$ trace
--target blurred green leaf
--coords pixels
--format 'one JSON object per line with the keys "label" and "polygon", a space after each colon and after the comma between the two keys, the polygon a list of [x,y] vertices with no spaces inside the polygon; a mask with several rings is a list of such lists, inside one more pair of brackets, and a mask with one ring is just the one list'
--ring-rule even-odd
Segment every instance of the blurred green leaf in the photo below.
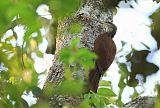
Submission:
{"label": "blurred green leaf", "polygon": [[85,99],[88,100],[91,106],[94,106],[98,108],[104,108],[108,106],[105,106],[111,103],[109,99],[108,99],[104,96],[97,94],[93,92],[90,93],[86,94],[85,95]]}
{"label": "blurred green leaf", "polygon": [[75,12],[77,12],[75,11],[79,8],[81,1],[82,0],[52,0],[50,4],[50,8],[54,11],[52,12],[55,12],[56,17],[60,18],[61,19],[65,17],[69,16]]}
{"label": "blurred green leaf", "polygon": [[36,53],[37,56],[42,58],[43,57],[43,53],[42,52],[38,50]]}
{"label": "blurred green leaf", "polygon": [[9,62],[8,61],[8,54],[4,53],[0,48],[0,60],[4,65],[6,67],[10,68],[11,67]]}
{"label": "blurred green leaf", "polygon": [[70,33],[72,34],[79,33],[82,28],[82,25],[79,23],[72,23],[70,29]]}
{"label": "blurred green leaf", "polygon": [[111,82],[110,81],[102,80],[99,82],[99,86],[111,86]]}
{"label": "blurred green leaf", "polygon": [[117,100],[116,103],[117,106],[122,107],[123,107],[124,103],[120,100]]}
{"label": "blurred green leaf", "polygon": [[25,88],[21,87],[23,86],[17,85],[19,84],[14,85],[10,83],[5,83],[4,87],[6,88],[4,93],[7,95],[9,95],[11,100],[18,102],[16,101],[20,100],[21,96],[23,93]]}
{"label": "blurred green leaf", "polygon": [[108,88],[98,88],[98,93],[97,91],[98,95],[99,95],[107,97],[108,96],[109,97],[113,97],[117,95],[110,89]]}
{"label": "blurred green leaf", "polygon": [[119,87],[122,89],[126,86],[125,82],[123,81],[128,78],[129,73],[126,65],[122,63],[120,65],[119,63],[120,73],[121,75],[120,80],[118,86]]}
{"label": "blurred green leaf", "polygon": [[36,104],[32,105],[31,108],[51,108],[51,105],[48,104],[48,101],[44,100],[42,100]]}
{"label": "blurred green leaf", "polygon": [[32,90],[33,95],[37,97],[40,97],[42,94],[42,90],[38,87],[36,86],[31,88]]}
{"label": "blurred green leaf", "polygon": [[[28,108],[26,103],[21,97],[25,90],[26,91],[32,91],[36,97],[40,95],[40,89],[36,88],[36,87],[38,83],[38,75],[35,71],[34,66],[34,61],[32,57],[31,58],[31,53],[37,51],[37,47],[42,41],[42,37],[40,32],[41,24],[38,18],[38,16],[36,12],[37,7],[42,3],[45,3],[50,0],[16,0],[18,1],[10,0],[3,0],[5,1],[1,1],[0,6],[1,15],[0,16],[0,25],[1,29],[0,36],[0,65],[3,65],[4,69],[0,71],[0,83],[1,87],[0,92],[0,107],[5,108],[14,108],[12,107],[19,108]],[[17,40],[18,42],[16,35],[18,35],[14,32],[13,36],[7,36],[5,35],[7,31],[16,28],[14,27],[19,27],[19,25],[24,27],[25,31],[25,34],[23,38],[24,40],[23,49],[20,49],[23,47],[19,46],[18,47]],[[39,34],[35,37],[32,36],[33,32]],[[11,43],[11,41],[17,43],[13,46]],[[14,105],[12,101],[16,102],[15,103]],[[33,44],[33,39],[34,41],[35,44]],[[23,62],[24,64],[26,66],[23,66]],[[1,42],[2,40],[3,38],[3,42]]]}
{"label": "blurred green leaf", "polygon": [[106,105],[110,104],[110,101],[105,97],[101,97],[100,100],[101,98],[101,103],[104,103]]}
{"label": "blurred green leaf", "polygon": [[151,74],[156,72],[160,69],[155,65],[156,64],[150,63],[147,61],[146,60],[147,55],[151,52],[147,50],[143,50],[141,51],[133,51],[132,57],[128,60],[130,61],[132,65],[131,64],[131,69],[130,78],[128,82],[128,85],[131,86],[135,87],[138,83],[137,79],[135,79],[136,75],[138,74],[143,75],[144,79],[144,81],[146,80],[146,76],[151,75]]}
{"label": "blurred green leaf", "polygon": [[96,106],[100,106],[100,100],[101,102],[99,95],[94,93],[92,93],[90,99],[91,97],[91,102],[90,103]]}
{"label": "blurred green leaf", "polygon": [[14,49],[12,45],[5,42],[1,42],[0,44],[0,48],[4,50],[4,49],[7,50],[13,51],[13,49]]}
{"label": "blurred green leaf", "polygon": [[71,43],[70,41],[70,46],[74,52],[74,49],[77,49],[80,43],[80,39],[78,38],[74,38],[76,39],[72,39]]}
{"label": "blurred green leaf", "polygon": [[80,108],[91,108],[89,101],[83,101],[80,106]]}
{"label": "blurred green leaf", "polygon": [[152,0],[155,1],[158,3],[160,2],[160,0]]}
{"label": "blurred green leaf", "polygon": [[94,59],[96,58],[96,54],[89,51],[88,49],[84,48],[79,48],[80,39],[76,38],[77,39],[73,39],[70,43],[70,46],[62,49],[60,52],[59,57],[60,61],[61,61],[66,65],[69,67],[72,64],[74,64],[75,68],[78,67],[82,66],[87,72],[88,70],[93,68],[94,66],[93,58]]}
{"label": "blurred green leaf", "polygon": [[87,49],[86,48],[83,48],[79,49],[79,50],[75,56],[76,56],[76,60],[79,60],[83,67],[87,70],[94,68],[94,64],[93,59],[97,58],[96,57],[96,54],[95,54],[91,52]]}
{"label": "blurred green leaf", "polygon": [[134,92],[132,96],[130,97],[133,99],[137,98],[139,95],[139,94],[135,88],[134,87]]}
{"label": "blurred green leaf", "polygon": [[3,108],[13,108],[13,106],[12,102],[8,99],[7,98],[7,97],[3,98],[2,98],[0,102],[0,107]]}
{"label": "blurred green leaf", "polygon": [[38,83],[38,74],[35,70],[32,75],[32,85],[37,85]]}
{"label": "blurred green leaf", "polygon": [[6,14],[8,9],[8,7],[12,6],[11,1],[7,0],[3,0],[5,1],[1,1],[0,6],[0,13],[1,11],[0,20],[1,18],[0,23],[1,30],[0,35],[0,39],[1,37],[1,33],[5,32],[5,30],[6,30],[8,25],[11,23],[11,19],[6,18]]}
{"label": "blurred green leaf", "polygon": [[57,90],[58,95],[59,94],[74,95],[81,95],[82,93],[83,88],[83,84],[82,81],[74,80],[64,80],[59,86]]}
{"label": "blurred green leaf", "polygon": [[154,37],[157,42],[157,47],[160,48],[160,18],[159,20],[160,16],[160,9],[157,10],[157,11],[153,13],[150,17],[151,18],[153,22],[151,26],[152,31],[151,32],[152,36]]}
{"label": "blurred green leaf", "polygon": [[158,96],[156,98],[155,107],[153,108],[159,108],[160,106],[160,85],[158,83],[156,86],[157,93],[158,91]]}
{"label": "blurred green leaf", "polygon": [[60,56],[59,54],[60,58],[59,56],[60,61],[62,61],[67,64],[68,64],[69,60],[69,58],[70,58],[72,53],[71,49],[67,48],[63,48],[60,52]]}
{"label": "blurred green leaf", "polygon": [[119,68],[120,70],[119,71],[121,75],[118,85],[118,86],[120,89],[118,96],[117,103],[118,106],[122,105],[121,104],[121,98],[123,91],[127,84],[126,85],[125,80],[127,80],[129,75],[128,68],[127,70],[127,65],[123,63],[118,63]]}

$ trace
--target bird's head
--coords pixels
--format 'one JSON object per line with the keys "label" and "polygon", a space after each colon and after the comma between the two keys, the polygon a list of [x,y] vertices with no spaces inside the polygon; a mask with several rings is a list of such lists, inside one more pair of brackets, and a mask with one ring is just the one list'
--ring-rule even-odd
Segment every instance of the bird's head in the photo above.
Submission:
{"label": "bird's head", "polygon": [[106,23],[108,26],[107,32],[108,36],[110,36],[112,39],[114,37],[117,31],[117,29],[116,25],[110,22],[106,22]]}

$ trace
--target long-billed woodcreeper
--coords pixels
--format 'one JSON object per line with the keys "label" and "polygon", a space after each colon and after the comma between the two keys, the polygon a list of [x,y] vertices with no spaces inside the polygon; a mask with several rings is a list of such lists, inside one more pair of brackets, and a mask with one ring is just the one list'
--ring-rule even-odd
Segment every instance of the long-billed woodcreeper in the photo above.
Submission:
{"label": "long-billed woodcreeper", "polygon": [[113,40],[112,39],[114,36],[117,30],[117,27],[112,23],[108,23],[112,25],[112,26],[110,31],[103,34],[100,34],[96,40],[95,39],[94,46],[94,52],[96,53],[97,57],[97,59],[95,61],[95,68],[90,71],[89,74],[89,80],[88,78],[89,84],[89,90],[94,91],[92,92],[97,92],[99,82],[101,77],[109,67],[112,63],[114,59],[116,52],[116,46]]}

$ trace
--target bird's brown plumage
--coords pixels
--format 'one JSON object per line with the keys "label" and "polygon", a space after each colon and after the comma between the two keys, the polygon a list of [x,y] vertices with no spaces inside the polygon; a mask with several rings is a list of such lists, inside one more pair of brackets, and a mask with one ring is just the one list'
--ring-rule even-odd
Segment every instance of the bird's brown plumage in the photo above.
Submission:
{"label": "bird's brown plumage", "polygon": [[95,68],[89,72],[89,89],[93,91],[93,92],[97,92],[98,86],[99,81],[101,77],[109,67],[112,63],[114,59],[116,52],[116,46],[113,40],[112,39],[113,36],[109,36],[111,35],[107,33],[103,33],[105,34],[102,34],[95,40],[94,45],[94,52],[96,53],[97,57],[97,59],[95,61]]}

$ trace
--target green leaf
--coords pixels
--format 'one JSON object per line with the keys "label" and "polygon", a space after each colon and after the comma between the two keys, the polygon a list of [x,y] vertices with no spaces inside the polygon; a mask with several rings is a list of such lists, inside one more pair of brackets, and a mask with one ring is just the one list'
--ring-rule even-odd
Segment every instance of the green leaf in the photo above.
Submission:
{"label": "green leaf", "polygon": [[157,9],[157,11],[153,13],[150,17],[151,18],[153,22],[151,26],[151,33],[154,38],[155,39],[157,43],[157,47],[160,48],[160,20],[159,22],[160,14],[160,9]]}
{"label": "green leaf", "polygon": [[5,42],[1,42],[0,44],[2,45],[0,46],[4,48],[2,49],[11,50],[9,51],[13,50],[13,46],[12,45]]}
{"label": "green leaf", "polygon": [[152,0],[155,1],[158,3],[160,2],[160,0]]}
{"label": "green leaf", "polygon": [[97,93],[99,94],[97,95],[106,96],[104,97],[109,96],[113,97],[117,95],[110,89],[108,88],[99,88]]}
{"label": "green leaf", "polygon": [[[38,73],[36,71],[35,72],[33,68],[32,72],[33,70],[32,75],[32,82],[30,86],[34,87],[35,86],[38,84]],[[33,66],[33,65],[32,64],[32,66]]]}
{"label": "green leaf", "polygon": [[79,23],[73,23],[71,24],[70,33],[72,34],[79,33],[81,31],[82,27],[83,26]]}
{"label": "green leaf", "polygon": [[68,64],[69,60],[72,55],[72,53],[71,49],[67,48],[63,48],[60,52],[59,57],[60,61],[62,61],[66,64]]}
{"label": "green leaf", "polygon": [[75,12],[77,12],[75,11],[79,8],[81,1],[82,0],[52,0],[50,4],[51,11],[52,9],[54,13],[55,12],[56,17],[60,18],[61,19],[62,19],[67,16],[69,16]]}
{"label": "green leaf", "polygon": [[38,97],[42,95],[42,91],[39,87],[35,86],[31,88],[32,90],[32,94],[33,92],[34,96]]}
{"label": "green leaf", "polygon": [[101,103],[105,103],[106,105],[110,104],[109,100],[105,97],[100,97],[101,101]]}
{"label": "green leaf", "polygon": [[36,53],[37,56],[43,58],[43,53],[42,52],[38,50]]}
{"label": "green leaf", "polygon": [[83,101],[80,106],[80,108],[91,108],[89,101]]}
{"label": "green leaf", "polygon": [[74,50],[76,47],[77,49],[80,42],[80,39],[78,38],[74,38],[76,39],[72,39],[72,41],[70,43],[70,47]]}
{"label": "green leaf", "polygon": [[[7,14],[8,7],[12,6],[11,2],[8,0],[3,0],[5,1],[1,1],[0,6],[0,11],[1,13],[0,18],[0,22],[1,32],[5,32],[5,31],[10,23],[11,23],[11,17],[9,20],[6,16],[6,12]],[[1,34],[0,37],[1,39]]]}
{"label": "green leaf", "polygon": [[59,86],[57,90],[58,95],[59,94],[74,95],[78,95],[82,94],[83,87],[83,83],[81,81],[75,80],[66,80],[62,82]]}
{"label": "green leaf", "polygon": [[100,100],[101,102],[99,95],[98,95],[94,93],[92,93],[91,96],[91,103],[97,106],[100,106]]}
{"label": "green leaf", "polygon": [[35,39],[37,43],[42,43],[43,39],[42,40],[42,36],[40,32],[41,31],[37,31],[37,35],[38,34],[34,39]]}
{"label": "green leaf", "polygon": [[129,73],[127,68],[126,64],[122,63],[119,64],[120,72],[121,75],[120,80],[118,86],[119,87],[121,87],[119,88],[123,90],[124,89],[126,85],[124,81],[124,79],[127,79]]}
{"label": "green leaf", "polygon": [[116,102],[116,106],[117,105],[121,107],[125,104],[120,100],[117,100]]}
{"label": "green leaf", "polygon": [[144,78],[144,83],[145,81],[147,76],[152,74],[158,71],[159,68],[154,64],[152,63],[150,63],[147,61],[146,60],[147,55],[151,52],[147,50],[135,51],[137,50],[133,51],[133,53],[130,59],[129,60],[131,63],[132,64],[131,67],[130,80],[129,78],[128,85],[134,87],[138,84],[138,82],[136,78],[135,78],[137,74],[139,74],[143,76]]}
{"label": "green leaf", "polygon": [[102,80],[99,82],[99,86],[111,86],[111,82],[110,81]]}
{"label": "green leaf", "polygon": [[3,65],[8,68],[12,67],[11,66],[9,62],[8,61],[8,55],[1,50],[1,46],[0,49],[0,61],[5,64]]}
{"label": "green leaf", "polygon": [[80,48],[79,50],[78,46],[79,47],[80,40],[79,38],[75,38],[77,39],[73,39],[70,43],[70,46],[62,49],[60,52],[60,60],[64,62],[64,63],[68,65],[69,64],[80,64],[86,69],[90,69],[94,67],[93,59],[97,58],[96,57],[96,54],[91,52],[87,49],[85,48]]}

